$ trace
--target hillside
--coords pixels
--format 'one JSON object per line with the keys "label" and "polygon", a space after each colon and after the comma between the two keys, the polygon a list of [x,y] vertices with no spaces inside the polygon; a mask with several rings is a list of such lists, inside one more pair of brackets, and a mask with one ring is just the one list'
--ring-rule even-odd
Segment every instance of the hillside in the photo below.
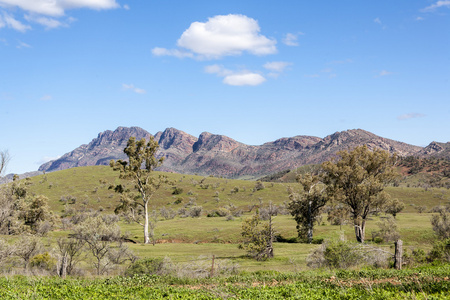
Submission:
{"label": "hillside", "polygon": [[[370,148],[380,148],[401,156],[420,155],[426,156],[441,153],[439,149],[430,154],[420,147],[380,137],[370,132],[359,129],[337,132],[324,138],[309,136],[298,136],[287,138],[283,138],[257,146],[244,144],[226,136],[204,132],[197,138],[174,128],[169,128],[153,135],[160,145],[158,156],[165,157],[165,161],[160,170],[185,174],[195,174],[220,176],[230,178],[256,178],[288,169],[294,169],[304,165],[321,163],[333,157],[335,153],[341,150],[351,149],[359,145],[366,144]],[[123,152],[129,137],[134,136],[138,139],[144,138],[148,139],[152,134],[139,127],[120,127],[113,131],[106,131],[101,133],[88,144],[82,145],[58,159],[44,164],[40,167],[38,171],[48,172],[76,167],[94,165],[108,165],[111,159],[125,159]]]}

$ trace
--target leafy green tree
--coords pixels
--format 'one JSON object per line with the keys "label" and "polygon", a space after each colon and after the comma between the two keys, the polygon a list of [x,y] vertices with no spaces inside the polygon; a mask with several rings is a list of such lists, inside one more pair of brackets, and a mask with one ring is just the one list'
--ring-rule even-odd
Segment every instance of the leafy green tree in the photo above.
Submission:
{"label": "leafy green tree", "polygon": [[341,230],[343,225],[347,224],[350,220],[349,211],[347,206],[342,204],[343,203],[338,203],[334,205],[328,210],[328,214],[327,219],[330,223],[332,225],[339,225]]}
{"label": "leafy green tree", "polygon": [[405,204],[401,201],[395,198],[396,199],[389,200],[386,205],[385,208],[385,212],[392,215],[395,219],[397,217],[395,216],[405,208]]}
{"label": "leafy green tree", "polygon": [[242,242],[238,245],[239,249],[243,249],[247,251],[248,255],[258,260],[265,260],[269,258],[273,257],[273,246],[272,246],[274,234],[273,226],[272,221],[272,214],[270,214],[269,222],[263,222],[258,210],[254,216],[245,220],[242,225],[242,230],[241,234],[243,238]]}
{"label": "leafy green tree", "polygon": [[39,195],[25,201],[20,214],[20,218],[24,220],[24,224],[30,227],[33,232],[37,232],[38,227],[42,222],[47,221],[53,224],[55,219],[53,212],[50,209],[48,203],[48,198],[42,195]]}
{"label": "leafy green tree", "polygon": [[50,229],[55,220],[54,214],[50,210],[48,204],[48,199],[44,196],[40,195],[34,196],[30,196],[28,192],[28,187],[31,183],[30,179],[20,180],[18,176],[14,174],[13,182],[9,184],[5,185],[0,188],[0,233],[9,235],[14,234],[19,234],[25,231],[28,231],[32,233],[46,233],[44,229]]}
{"label": "leafy green tree", "polygon": [[297,223],[297,229],[299,238],[311,243],[313,238],[313,231],[314,223],[321,212],[321,208],[327,203],[327,196],[325,192],[325,188],[323,184],[321,184],[320,179],[317,175],[306,174],[302,175],[298,175],[297,180],[301,186],[301,190],[298,194],[294,192],[290,194],[290,201],[288,205],[288,209]]}
{"label": "leafy green tree", "polygon": [[152,197],[161,186],[168,183],[168,178],[164,175],[154,176],[152,173],[156,168],[162,165],[164,158],[157,158],[156,155],[159,147],[158,142],[151,137],[147,143],[144,138],[137,142],[135,137],[130,137],[124,152],[128,157],[129,162],[121,160],[115,161],[111,160],[110,165],[115,171],[120,171],[119,178],[127,180],[132,185],[131,189],[123,184],[115,186],[115,191],[121,194],[121,198],[119,206],[115,210],[116,213],[122,212],[126,213],[129,218],[141,225],[144,229],[144,244],[150,243],[149,232],[149,204]]}
{"label": "leafy green tree", "polygon": [[383,191],[386,184],[394,180],[397,176],[394,166],[396,159],[395,155],[390,156],[389,152],[380,149],[370,150],[364,145],[357,147],[351,151],[342,151],[338,152],[339,159],[325,162],[322,165],[322,180],[328,187],[328,193],[336,200],[346,205],[349,209],[353,219],[356,238],[357,241],[363,243],[365,238],[365,230],[367,218],[374,208],[382,207],[387,197],[383,197]]}

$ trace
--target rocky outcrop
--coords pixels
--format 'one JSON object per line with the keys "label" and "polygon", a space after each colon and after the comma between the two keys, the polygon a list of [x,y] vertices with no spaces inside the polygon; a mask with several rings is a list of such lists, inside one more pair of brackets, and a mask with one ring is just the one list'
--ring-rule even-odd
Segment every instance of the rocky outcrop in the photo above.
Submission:
{"label": "rocky outcrop", "polygon": [[89,144],[81,146],[66,154],[56,160],[48,162],[40,166],[39,171],[45,171],[49,172],[59,170],[75,167],[93,165],[108,165],[111,159],[125,159],[126,155],[122,152],[126,145],[129,137],[134,136],[138,139],[149,139],[152,135],[139,127],[120,127],[113,131],[108,130],[98,134],[98,137],[92,140]]}
{"label": "rocky outcrop", "polygon": [[[252,146],[241,143],[225,136],[204,132],[197,138],[174,128],[168,128],[162,132],[156,133],[154,137],[158,142],[160,146],[157,156],[166,158],[160,170],[180,173],[223,176],[232,178],[241,177],[258,177],[289,169],[293,169],[303,165],[320,163],[334,157],[338,151],[352,149],[357,146],[365,144],[371,149],[380,148],[402,156],[415,155],[428,155],[449,149],[437,143],[430,145],[428,149],[403,143],[380,137],[370,132],[359,129],[349,130],[335,133],[323,138],[308,136],[299,136],[283,138],[257,146]],[[107,165],[111,159],[127,159],[123,152],[129,137],[134,136],[138,139],[144,138],[148,139],[153,135],[138,127],[120,127],[113,131],[106,131],[101,133],[87,145],[83,145],[54,161],[48,162],[40,167],[39,171],[54,171],[73,167],[91,165]]]}
{"label": "rocky outcrop", "polygon": [[440,143],[433,141],[433,142],[429,144],[429,145],[418,152],[418,156],[421,157],[435,157],[439,158],[450,159],[450,142],[444,143]]}

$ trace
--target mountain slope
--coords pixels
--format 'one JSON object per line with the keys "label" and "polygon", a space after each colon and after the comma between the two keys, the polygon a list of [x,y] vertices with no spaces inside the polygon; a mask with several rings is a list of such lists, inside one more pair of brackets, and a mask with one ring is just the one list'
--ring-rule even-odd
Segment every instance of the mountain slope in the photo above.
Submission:
{"label": "mountain slope", "polygon": [[[402,156],[417,155],[427,149],[380,137],[370,132],[359,129],[337,132],[324,138],[308,136],[298,136],[287,138],[283,138],[257,146],[246,145],[225,136],[204,132],[197,138],[174,128],[169,128],[154,135],[160,146],[158,157],[165,157],[164,163],[160,170],[180,173],[223,176],[232,178],[241,177],[257,177],[289,169],[293,169],[306,164],[316,164],[331,159],[338,151],[351,149],[359,145],[366,144],[370,148],[380,148]],[[127,159],[123,152],[129,137],[134,136],[138,139],[144,138],[149,139],[152,135],[140,127],[120,127],[113,131],[106,131],[101,133],[87,145],[83,145],[55,160],[42,165],[38,171],[55,171],[79,166],[96,165],[107,165],[111,159]]]}

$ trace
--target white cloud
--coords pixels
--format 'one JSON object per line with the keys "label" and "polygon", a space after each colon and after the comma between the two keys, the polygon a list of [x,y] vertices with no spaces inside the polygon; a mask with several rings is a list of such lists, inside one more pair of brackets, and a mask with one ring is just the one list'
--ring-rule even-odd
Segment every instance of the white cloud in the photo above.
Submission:
{"label": "white cloud", "polygon": [[130,90],[136,93],[140,94],[144,94],[147,92],[143,89],[135,87],[133,84],[122,84],[122,88],[125,90]]}
{"label": "white cloud", "polygon": [[13,16],[7,13],[8,10],[10,13],[15,12],[19,9],[25,11],[24,19],[29,22],[40,24],[49,29],[57,28],[63,26],[67,26],[76,19],[68,17],[65,23],[56,19],[65,15],[66,10],[77,9],[83,8],[96,10],[111,9],[121,7],[116,2],[116,0],[0,0],[0,8],[2,8],[6,11],[0,16],[0,28],[7,26],[8,27],[23,32],[32,28],[30,25],[24,24]]}
{"label": "white cloud", "polygon": [[244,71],[236,72],[227,69],[222,66],[218,65],[211,65],[204,68],[205,72],[211,74],[215,74],[221,77],[224,77],[223,82],[225,84],[235,86],[256,86],[261,84],[265,82],[266,80],[261,74],[245,70]]}
{"label": "white cloud", "polygon": [[193,58],[194,56],[192,53],[178,50],[179,49],[169,49],[157,47],[156,47],[152,49],[152,54],[156,56],[174,56],[179,58],[190,57],[188,58]]}
{"label": "white cloud", "polygon": [[444,7],[450,8],[450,0],[441,0],[443,1],[438,1],[435,3],[421,10],[425,12],[429,11],[433,11],[439,8]]}
{"label": "white cloud", "polygon": [[53,97],[51,95],[47,94],[43,96],[39,99],[42,101],[49,101],[53,99]]}
{"label": "white cloud", "polygon": [[333,64],[331,65],[338,64],[336,65],[344,64],[353,63],[353,60],[351,59],[347,59],[343,60],[332,61],[328,64]]}
{"label": "white cloud", "polygon": [[128,4],[124,4],[123,7],[123,9],[128,10],[130,10],[130,6]]}
{"label": "white cloud", "polygon": [[[276,41],[268,38],[260,34],[260,28],[257,21],[244,15],[231,15],[220,15],[209,18],[207,22],[195,22],[191,24],[189,28],[185,30],[176,43],[180,47],[189,50],[200,58],[207,59],[216,59],[224,56],[239,55],[245,52],[255,55],[262,55],[273,54],[277,52],[276,46]],[[166,50],[163,55],[173,55],[175,50]]]}
{"label": "white cloud", "polygon": [[425,117],[425,115],[420,113],[409,113],[407,114],[401,115],[396,118],[399,120],[405,120],[409,119]]}
{"label": "white cloud", "polygon": [[19,41],[19,44],[15,47],[19,49],[26,48],[32,48],[31,45],[28,44],[21,41]]}
{"label": "white cloud", "polygon": [[388,27],[384,25],[380,18],[379,19],[378,17],[374,19],[374,22],[380,25],[381,27],[382,25],[382,29],[387,29]]}
{"label": "white cloud", "polygon": [[256,86],[261,84],[267,80],[261,75],[257,73],[253,73],[249,72],[247,73],[235,74],[226,76],[223,81],[226,84],[234,86]]}
{"label": "white cloud", "polygon": [[219,76],[223,77],[228,76],[233,74],[234,73],[230,70],[226,69],[222,66],[216,64],[214,65],[210,65],[205,67],[204,69],[206,73],[212,74],[216,74]]}
{"label": "white cloud", "polygon": [[296,34],[291,33],[287,33],[283,40],[283,43],[289,46],[297,46],[299,45],[298,41],[298,37],[299,35],[303,35],[304,34],[300,32]]}
{"label": "white cloud", "polygon": [[292,63],[280,61],[276,62],[269,62],[265,64],[264,63],[264,68],[265,68],[271,71],[280,73],[284,71],[286,67],[287,67],[293,64]]}
{"label": "white cloud", "polygon": [[17,7],[21,9],[30,13],[34,13],[42,15],[51,16],[56,17],[64,15],[66,10],[82,8],[94,9],[97,10],[118,8],[119,6],[115,0],[0,0],[0,6],[5,7]]}
{"label": "white cloud", "polygon": [[375,77],[381,77],[386,76],[394,74],[393,73],[386,70],[383,70],[379,72]]}
{"label": "white cloud", "polygon": [[418,18],[417,16],[415,20],[417,21],[421,21],[426,20],[424,18],[419,16]]}
{"label": "white cloud", "polygon": [[[4,12],[3,15],[3,17],[0,16],[0,24],[1,24],[5,24],[3,25],[13,29],[22,32],[26,32],[24,31],[28,30],[32,28],[28,25],[26,25],[17,20],[12,16]],[[2,26],[0,25],[0,26],[1,28]]]}
{"label": "white cloud", "polygon": [[26,14],[25,19],[30,22],[34,22],[39,24],[42,25],[48,29],[52,29],[57,28],[63,26],[67,26],[67,25],[53,18],[43,17],[44,16],[31,15],[27,15]]}

